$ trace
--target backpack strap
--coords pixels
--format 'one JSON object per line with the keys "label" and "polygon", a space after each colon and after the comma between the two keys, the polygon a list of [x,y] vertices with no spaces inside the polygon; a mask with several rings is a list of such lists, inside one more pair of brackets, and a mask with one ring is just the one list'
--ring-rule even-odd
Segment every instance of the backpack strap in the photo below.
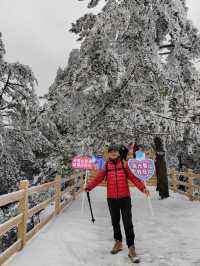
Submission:
{"label": "backpack strap", "polygon": [[125,175],[128,180],[128,174],[126,169],[124,165],[124,162],[125,161],[121,160],[122,167]]}
{"label": "backpack strap", "polygon": [[105,164],[105,170],[106,176],[105,177],[105,181],[107,181],[108,171],[108,159]]}

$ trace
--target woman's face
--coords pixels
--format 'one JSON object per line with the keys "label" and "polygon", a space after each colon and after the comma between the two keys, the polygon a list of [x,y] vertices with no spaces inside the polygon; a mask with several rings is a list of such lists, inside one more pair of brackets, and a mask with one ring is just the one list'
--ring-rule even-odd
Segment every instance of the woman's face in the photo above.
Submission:
{"label": "woman's face", "polygon": [[109,157],[109,159],[114,160],[118,158],[120,154],[119,155],[119,151],[115,150],[113,150],[108,153]]}

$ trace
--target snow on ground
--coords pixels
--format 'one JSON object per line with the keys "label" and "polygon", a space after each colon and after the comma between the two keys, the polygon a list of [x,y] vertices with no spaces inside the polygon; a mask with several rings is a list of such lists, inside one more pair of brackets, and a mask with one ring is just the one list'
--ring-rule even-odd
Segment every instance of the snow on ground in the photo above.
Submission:
{"label": "snow on ground", "polygon": [[[106,199],[106,193],[105,188],[99,187],[91,192],[91,199],[94,211],[95,224],[91,224],[88,204],[85,200],[85,211],[81,217],[81,206],[82,196],[60,215],[49,224],[35,237],[26,246],[24,250],[12,258],[6,265],[11,266],[86,266],[127,266],[132,264],[127,257],[127,248],[124,244],[124,250],[118,254],[112,256],[109,252],[113,245],[112,230]],[[133,219],[136,236],[136,248],[141,260],[140,266],[200,266],[200,202],[191,202],[185,197],[171,192],[171,198],[164,200],[159,200],[152,187],[152,201],[155,217],[152,216],[145,196],[134,188],[132,192],[133,214]]]}

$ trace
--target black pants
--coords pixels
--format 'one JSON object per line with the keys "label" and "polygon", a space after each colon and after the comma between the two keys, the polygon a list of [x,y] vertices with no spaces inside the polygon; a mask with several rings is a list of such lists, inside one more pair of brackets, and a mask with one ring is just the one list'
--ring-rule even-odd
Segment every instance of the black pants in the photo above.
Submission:
{"label": "black pants", "polygon": [[126,236],[126,242],[128,246],[129,247],[134,244],[135,235],[134,232],[132,220],[131,204],[131,200],[130,196],[125,198],[119,199],[107,199],[113,228],[114,234],[114,239],[117,240],[122,241],[122,235],[120,225],[120,210],[121,212],[122,218],[125,232]]}

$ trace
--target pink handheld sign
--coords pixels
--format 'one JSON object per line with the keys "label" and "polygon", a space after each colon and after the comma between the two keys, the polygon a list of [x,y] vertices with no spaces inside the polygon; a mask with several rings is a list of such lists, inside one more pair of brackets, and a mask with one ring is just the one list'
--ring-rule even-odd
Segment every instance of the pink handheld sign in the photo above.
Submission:
{"label": "pink handheld sign", "polygon": [[97,168],[97,166],[94,162],[93,158],[89,156],[77,156],[73,158],[72,163],[72,168],[75,169],[92,170],[96,170]]}

